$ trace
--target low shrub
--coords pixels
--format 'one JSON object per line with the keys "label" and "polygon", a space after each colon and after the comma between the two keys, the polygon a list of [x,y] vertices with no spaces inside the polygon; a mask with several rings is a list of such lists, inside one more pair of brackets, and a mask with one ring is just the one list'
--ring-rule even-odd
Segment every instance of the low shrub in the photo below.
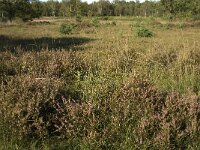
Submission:
{"label": "low shrub", "polygon": [[31,26],[42,25],[48,25],[52,24],[48,21],[33,21],[31,22],[27,22],[27,25],[33,25]]}
{"label": "low shrub", "polygon": [[61,34],[65,34],[66,35],[67,34],[71,34],[73,30],[73,26],[70,24],[61,24],[59,30]]}
{"label": "low shrub", "polygon": [[78,23],[82,22],[82,17],[79,15],[77,15],[76,18],[76,22],[80,22]]}
{"label": "low shrub", "polygon": [[192,27],[198,27],[199,29],[200,25],[200,21],[195,21],[188,23],[187,26]]}
{"label": "low shrub", "polygon": [[171,29],[175,27],[176,26],[172,23],[168,23],[163,26],[165,29]]}
{"label": "low shrub", "polygon": [[169,93],[164,91],[158,90],[155,86],[148,82],[137,79],[133,81],[128,83],[116,97],[118,98],[118,111],[120,115],[117,117],[119,120],[120,116],[125,116],[129,113],[129,117],[121,122],[121,128],[122,128],[128,125],[126,123],[133,121],[130,125],[134,126],[133,130],[129,130],[129,133],[132,133],[130,137],[131,142],[138,146],[141,149],[145,147],[152,147],[149,149],[155,149],[160,147],[164,147],[167,149],[186,149],[192,141],[195,143],[196,139],[195,133],[197,133],[199,129],[199,119],[196,118],[200,110],[200,108],[197,103],[198,103],[198,99],[196,94],[192,92],[188,91],[186,95],[181,96],[176,93]]}
{"label": "low shrub", "polygon": [[89,28],[83,31],[87,34],[96,34],[96,30],[93,28]]}
{"label": "low shrub", "polygon": [[154,52],[153,56],[150,56],[148,61],[149,67],[151,67],[157,65],[164,67],[166,67],[177,61],[178,57],[178,52],[174,50],[169,50],[171,51]]}
{"label": "low shrub", "polygon": [[108,26],[116,26],[117,25],[116,21],[111,21],[113,22],[106,22],[105,25]]}
{"label": "low shrub", "polygon": [[116,21],[112,21],[111,25],[112,24],[114,26],[118,25],[117,24]]}
{"label": "low shrub", "polygon": [[78,23],[75,25],[75,29],[78,30],[78,31],[87,29],[93,27],[93,25],[91,24],[92,23],[86,20],[82,20],[84,21]]}
{"label": "low shrub", "polygon": [[109,20],[109,17],[108,16],[104,16],[100,18],[103,20],[107,20],[105,21]]}
{"label": "low shrub", "polygon": [[158,28],[163,27],[163,24],[160,22],[156,20],[151,20],[149,23],[149,25],[155,28]]}
{"label": "low shrub", "polygon": [[178,28],[181,29],[185,28],[186,26],[187,25],[183,22],[182,22],[178,24]]}
{"label": "low shrub", "polygon": [[100,23],[99,19],[96,17],[92,19],[92,25],[96,27],[99,27]]}
{"label": "low shrub", "polygon": [[9,19],[5,17],[1,17],[0,20],[0,22],[7,22],[8,20]]}
{"label": "low shrub", "polygon": [[151,37],[155,34],[153,32],[148,29],[143,27],[144,28],[139,28],[137,31],[137,36],[140,37]]}
{"label": "low shrub", "polygon": [[139,21],[136,22],[132,24],[131,23],[131,27],[142,27],[143,25],[143,23]]}
{"label": "low shrub", "polygon": [[134,27],[143,27],[145,24],[145,20],[144,20],[140,17],[134,19],[132,24],[129,26]]}

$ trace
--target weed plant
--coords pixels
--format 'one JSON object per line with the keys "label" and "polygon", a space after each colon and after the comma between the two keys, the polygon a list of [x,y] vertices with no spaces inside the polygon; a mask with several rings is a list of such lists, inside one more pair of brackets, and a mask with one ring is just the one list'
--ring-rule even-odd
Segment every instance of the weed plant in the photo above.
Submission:
{"label": "weed plant", "polygon": [[82,21],[82,17],[79,15],[77,15],[76,18],[76,22],[81,23]]}
{"label": "weed plant", "polygon": [[140,28],[137,30],[137,36],[140,37],[151,37],[155,34],[153,32],[148,29],[144,27]]}
{"label": "weed plant", "polygon": [[73,26],[70,24],[61,24],[59,30],[61,34],[66,34],[64,35],[68,34],[71,34],[73,29]]}
{"label": "weed plant", "polygon": [[91,20],[93,25],[93,26],[98,27],[99,27],[100,23],[99,19],[96,17]]}

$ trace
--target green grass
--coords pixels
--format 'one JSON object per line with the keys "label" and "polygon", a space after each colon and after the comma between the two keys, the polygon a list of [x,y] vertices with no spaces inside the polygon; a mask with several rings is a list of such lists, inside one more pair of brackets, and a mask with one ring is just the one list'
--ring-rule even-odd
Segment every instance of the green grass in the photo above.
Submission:
{"label": "green grass", "polygon": [[[107,20],[99,18],[82,18],[80,23],[74,18],[61,19],[41,18],[46,22],[20,24],[16,23],[8,24],[0,24],[0,105],[2,109],[0,109],[0,149],[100,149],[199,149],[200,111],[199,105],[200,91],[200,61],[199,48],[200,28],[195,25],[199,22],[180,22],[185,25],[180,27],[180,23],[173,22],[169,29],[168,22],[158,18],[145,18],[123,17],[111,17]],[[135,36],[138,29],[138,21],[156,35],[149,38]],[[59,34],[59,28],[62,23],[74,25],[73,33],[69,35]],[[94,25],[94,19],[98,20],[98,27]],[[111,20],[117,22],[116,25],[111,25]]]}

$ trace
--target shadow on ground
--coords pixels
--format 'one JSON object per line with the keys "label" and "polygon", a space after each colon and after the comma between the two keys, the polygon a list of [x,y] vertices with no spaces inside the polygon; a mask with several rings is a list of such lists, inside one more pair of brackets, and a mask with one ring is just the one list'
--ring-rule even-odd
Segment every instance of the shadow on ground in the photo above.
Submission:
{"label": "shadow on ground", "polygon": [[63,37],[57,38],[45,37],[32,39],[30,38],[18,39],[20,38],[12,38],[7,36],[1,35],[0,36],[0,51],[11,51],[13,52],[19,48],[20,49],[24,51],[39,51],[43,49],[54,50],[62,50],[60,49],[69,50],[67,51],[71,50],[74,51],[81,50],[84,48],[78,47],[78,46],[83,44],[94,40],[94,39],[79,37]]}

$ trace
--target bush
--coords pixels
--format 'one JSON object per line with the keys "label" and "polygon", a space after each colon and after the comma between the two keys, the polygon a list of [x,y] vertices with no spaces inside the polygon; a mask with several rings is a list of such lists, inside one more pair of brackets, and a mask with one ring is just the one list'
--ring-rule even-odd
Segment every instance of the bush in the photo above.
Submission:
{"label": "bush", "polygon": [[0,22],[7,22],[8,20],[8,18],[4,17],[0,17]]}
{"label": "bush", "polygon": [[163,24],[160,22],[156,20],[153,20],[149,21],[148,25],[149,25],[155,28],[159,28],[163,27]]}
{"label": "bush", "polygon": [[137,36],[140,37],[152,37],[154,35],[153,32],[146,28],[141,28],[137,30]]}
{"label": "bush", "polygon": [[70,24],[61,24],[60,28],[59,29],[59,30],[61,34],[66,34],[64,35],[69,34],[72,32],[73,28],[74,27]]}
{"label": "bush", "polygon": [[108,26],[116,26],[117,25],[116,21],[111,21],[113,22],[106,22],[105,25]]}
{"label": "bush", "polygon": [[76,22],[77,22],[81,23],[82,21],[82,17],[79,15],[77,15],[76,18]]}
{"label": "bush", "polygon": [[114,26],[116,26],[118,24],[114,21],[113,20],[111,24]]}
{"label": "bush", "polygon": [[142,22],[137,21],[136,23],[131,26],[135,27],[142,27],[143,26]]}
{"label": "bush", "polygon": [[87,20],[83,20],[83,21],[78,23],[75,25],[74,26],[77,31],[84,30],[89,28],[93,26],[94,25],[90,24],[92,23]]}
{"label": "bush", "polygon": [[106,21],[110,19],[109,18],[108,16],[104,16],[102,17],[101,18],[101,19]]}
{"label": "bush", "polygon": [[96,17],[92,19],[92,22],[93,26],[98,27],[100,24],[100,22],[98,18]]}
{"label": "bush", "polygon": [[164,25],[164,28],[169,30],[170,29],[174,28],[176,26],[172,23],[168,23]]}

